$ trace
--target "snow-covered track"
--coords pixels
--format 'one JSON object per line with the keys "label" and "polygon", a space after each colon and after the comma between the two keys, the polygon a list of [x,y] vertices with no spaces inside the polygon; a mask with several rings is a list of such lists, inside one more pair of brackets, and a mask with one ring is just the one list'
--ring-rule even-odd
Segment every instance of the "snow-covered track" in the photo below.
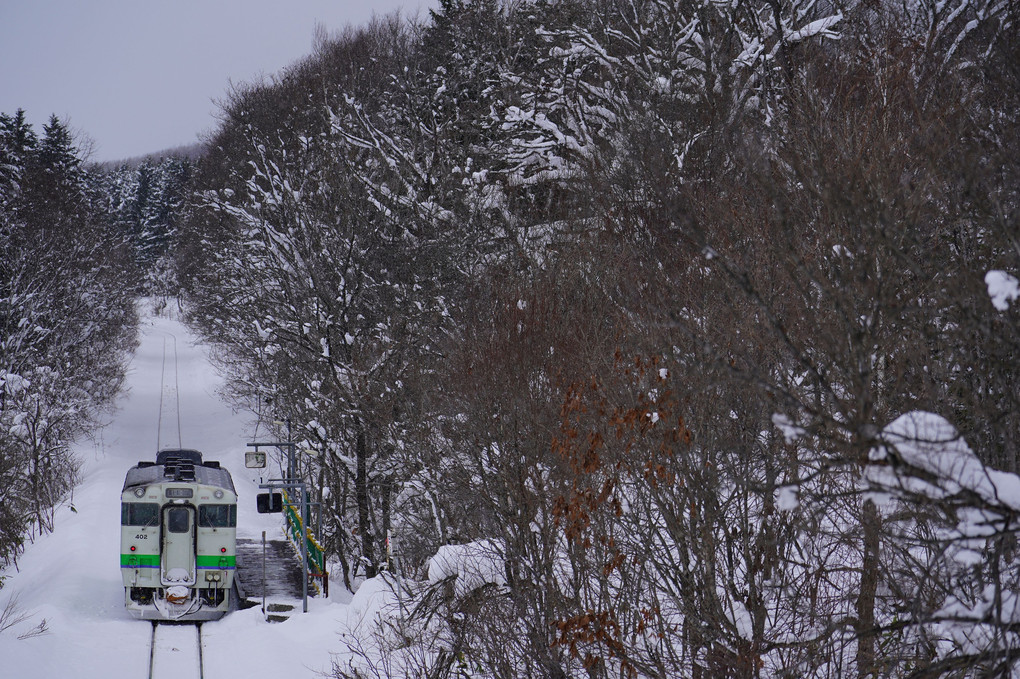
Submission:
{"label": "snow-covered track", "polygon": [[153,622],[150,652],[148,679],[203,679],[202,637],[200,624],[167,623]]}

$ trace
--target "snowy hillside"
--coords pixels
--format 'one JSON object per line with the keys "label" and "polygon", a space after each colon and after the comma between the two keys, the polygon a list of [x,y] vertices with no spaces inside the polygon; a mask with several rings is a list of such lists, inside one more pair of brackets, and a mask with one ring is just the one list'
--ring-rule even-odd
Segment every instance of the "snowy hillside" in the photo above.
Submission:
{"label": "snowy hillside", "polygon": [[[5,572],[6,583],[0,594],[0,610],[13,597],[29,617],[0,635],[0,677],[74,677],[80,679],[143,676],[147,664],[150,624],[131,619],[124,610],[121,575],[118,567],[120,492],[126,470],[140,459],[153,459],[156,450],[162,367],[166,351],[166,385],[164,389],[161,447],[178,446],[173,386],[175,338],[181,415],[181,444],[202,450],[208,459],[219,460],[231,471],[239,496],[238,536],[258,537],[268,528],[270,537],[284,537],[277,516],[256,514],[255,503],[259,470],[246,470],[243,463],[244,445],[251,433],[251,423],[224,404],[216,394],[220,381],[209,364],[205,347],[196,346],[188,330],[176,320],[148,317],[143,322],[141,342],[130,368],[126,388],[110,421],[94,442],[81,444],[78,452],[85,460],[84,480],[71,501],[58,508],[55,531],[30,545],[19,562],[19,572]],[[278,624],[265,623],[257,606],[204,626],[206,673],[214,677],[316,677],[331,666],[331,652],[353,608],[344,604],[311,599],[308,613]],[[46,634],[21,640],[17,639],[45,620]],[[344,597],[347,591],[340,585],[331,588],[337,597]]]}

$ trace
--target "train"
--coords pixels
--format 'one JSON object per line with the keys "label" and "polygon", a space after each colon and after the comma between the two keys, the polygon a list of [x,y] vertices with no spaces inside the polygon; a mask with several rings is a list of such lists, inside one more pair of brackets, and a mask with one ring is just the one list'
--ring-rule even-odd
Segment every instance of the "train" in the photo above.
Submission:
{"label": "train", "polygon": [[155,461],[142,461],[127,471],[121,497],[121,566],[127,611],[135,618],[158,621],[203,621],[219,619],[235,605],[237,497],[230,473],[215,461],[203,461],[202,453],[196,450],[159,450]]}

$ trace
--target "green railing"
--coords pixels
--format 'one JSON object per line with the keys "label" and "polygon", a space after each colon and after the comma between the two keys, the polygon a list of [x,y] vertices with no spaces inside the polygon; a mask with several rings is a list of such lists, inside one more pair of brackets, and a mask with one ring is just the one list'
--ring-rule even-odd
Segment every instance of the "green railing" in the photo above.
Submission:
{"label": "green railing", "polygon": [[287,532],[292,542],[300,554],[301,551],[301,536],[304,532],[307,548],[307,562],[305,566],[310,580],[320,595],[328,595],[328,585],[325,566],[325,555],[322,546],[316,539],[310,528],[303,530],[303,524],[300,508],[291,502],[288,494],[285,490],[283,494],[284,504],[284,512],[287,522]]}

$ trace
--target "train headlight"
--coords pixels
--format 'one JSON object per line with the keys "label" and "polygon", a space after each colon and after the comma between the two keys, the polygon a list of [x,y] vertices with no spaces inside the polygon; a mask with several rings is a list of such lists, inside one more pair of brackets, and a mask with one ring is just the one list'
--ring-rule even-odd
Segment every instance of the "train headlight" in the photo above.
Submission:
{"label": "train headlight", "polygon": [[224,494],[223,490],[218,489],[216,490],[215,490],[213,494],[216,499],[220,499],[223,498]]}
{"label": "train headlight", "polygon": [[143,497],[145,495],[146,489],[145,487],[139,487],[134,489],[134,495],[139,498]]}
{"label": "train headlight", "polygon": [[221,573],[217,572],[206,572],[205,577],[206,581],[213,582],[217,582],[221,580]]}

